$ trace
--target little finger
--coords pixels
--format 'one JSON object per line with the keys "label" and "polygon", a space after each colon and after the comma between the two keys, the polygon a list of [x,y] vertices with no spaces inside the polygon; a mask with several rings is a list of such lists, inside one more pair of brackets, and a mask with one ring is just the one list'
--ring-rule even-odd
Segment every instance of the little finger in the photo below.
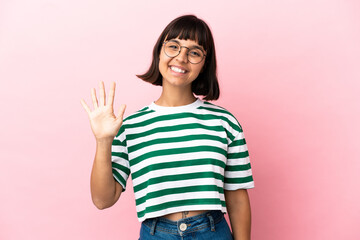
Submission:
{"label": "little finger", "polygon": [[91,111],[87,104],[86,103],[83,99],[81,99],[81,103],[83,107],[88,114],[89,116],[91,112]]}

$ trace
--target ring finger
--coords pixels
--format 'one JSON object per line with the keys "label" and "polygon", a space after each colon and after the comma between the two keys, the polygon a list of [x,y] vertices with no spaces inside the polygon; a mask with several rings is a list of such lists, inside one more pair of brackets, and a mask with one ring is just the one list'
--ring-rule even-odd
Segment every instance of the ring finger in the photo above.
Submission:
{"label": "ring finger", "polygon": [[95,88],[92,88],[91,90],[91,94],[93,103],[94,109],[98,108],[98,101],[96,96],[96,92]]}

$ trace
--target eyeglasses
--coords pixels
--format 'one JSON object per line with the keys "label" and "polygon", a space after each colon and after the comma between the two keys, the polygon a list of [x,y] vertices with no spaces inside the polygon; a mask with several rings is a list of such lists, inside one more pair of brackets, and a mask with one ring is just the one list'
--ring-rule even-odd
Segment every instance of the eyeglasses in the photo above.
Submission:
{"label": "eyeglasses", "polygon": [[189,48],[185,46],[180,46],[180,44],[176,41],[174,40],[164,41],[164,51],[167,56],[172,58],[178,56],[180,53],[182,48],[184,48],[188,49],[187,56],[188,61],[193,64],[197,64],[201,62],[206,55],[204,54],[203,50],[198,47],[195,46],[191,48]]}

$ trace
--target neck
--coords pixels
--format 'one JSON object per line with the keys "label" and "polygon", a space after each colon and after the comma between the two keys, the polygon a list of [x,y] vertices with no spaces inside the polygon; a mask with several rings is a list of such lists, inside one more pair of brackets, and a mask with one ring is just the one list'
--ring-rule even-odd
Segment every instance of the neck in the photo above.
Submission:
{"label": "neck", "polygon": [[191,85],[184,88],[175,87],[169,86],[164,86],[163,84],[162,92],[158,100],[155,101],[155,104],[162,106],[173,107],[187,105],[193,103],[196,99],[191,90]]}

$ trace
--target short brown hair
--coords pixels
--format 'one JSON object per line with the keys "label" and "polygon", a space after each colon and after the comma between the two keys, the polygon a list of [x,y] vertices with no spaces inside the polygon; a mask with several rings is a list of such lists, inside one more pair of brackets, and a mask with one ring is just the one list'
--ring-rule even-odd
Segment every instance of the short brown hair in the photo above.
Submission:
{"label": "short brown hair", "polygon": [[220,92],[217,76],[216,67],[216,59],[214,42],[211,31],[207,24],[202,20],[193,15],[184,15],[175,19],[168,24],[159,37],[153,49],[153,57],[151,65],[147,72],[141,75],[135,75],[145,81],[153,84],[154,85],[162,85],[162,77],[159,70],[159,58],[162,45],[164,41],[176,38],[187,40],[188,39],[195,41],[204,48],[206,52],[205,63],[202,70],[198,76],[192,83],[192,91],[197,95],[203,95],[205,100],[216,100],[219,98]]}

